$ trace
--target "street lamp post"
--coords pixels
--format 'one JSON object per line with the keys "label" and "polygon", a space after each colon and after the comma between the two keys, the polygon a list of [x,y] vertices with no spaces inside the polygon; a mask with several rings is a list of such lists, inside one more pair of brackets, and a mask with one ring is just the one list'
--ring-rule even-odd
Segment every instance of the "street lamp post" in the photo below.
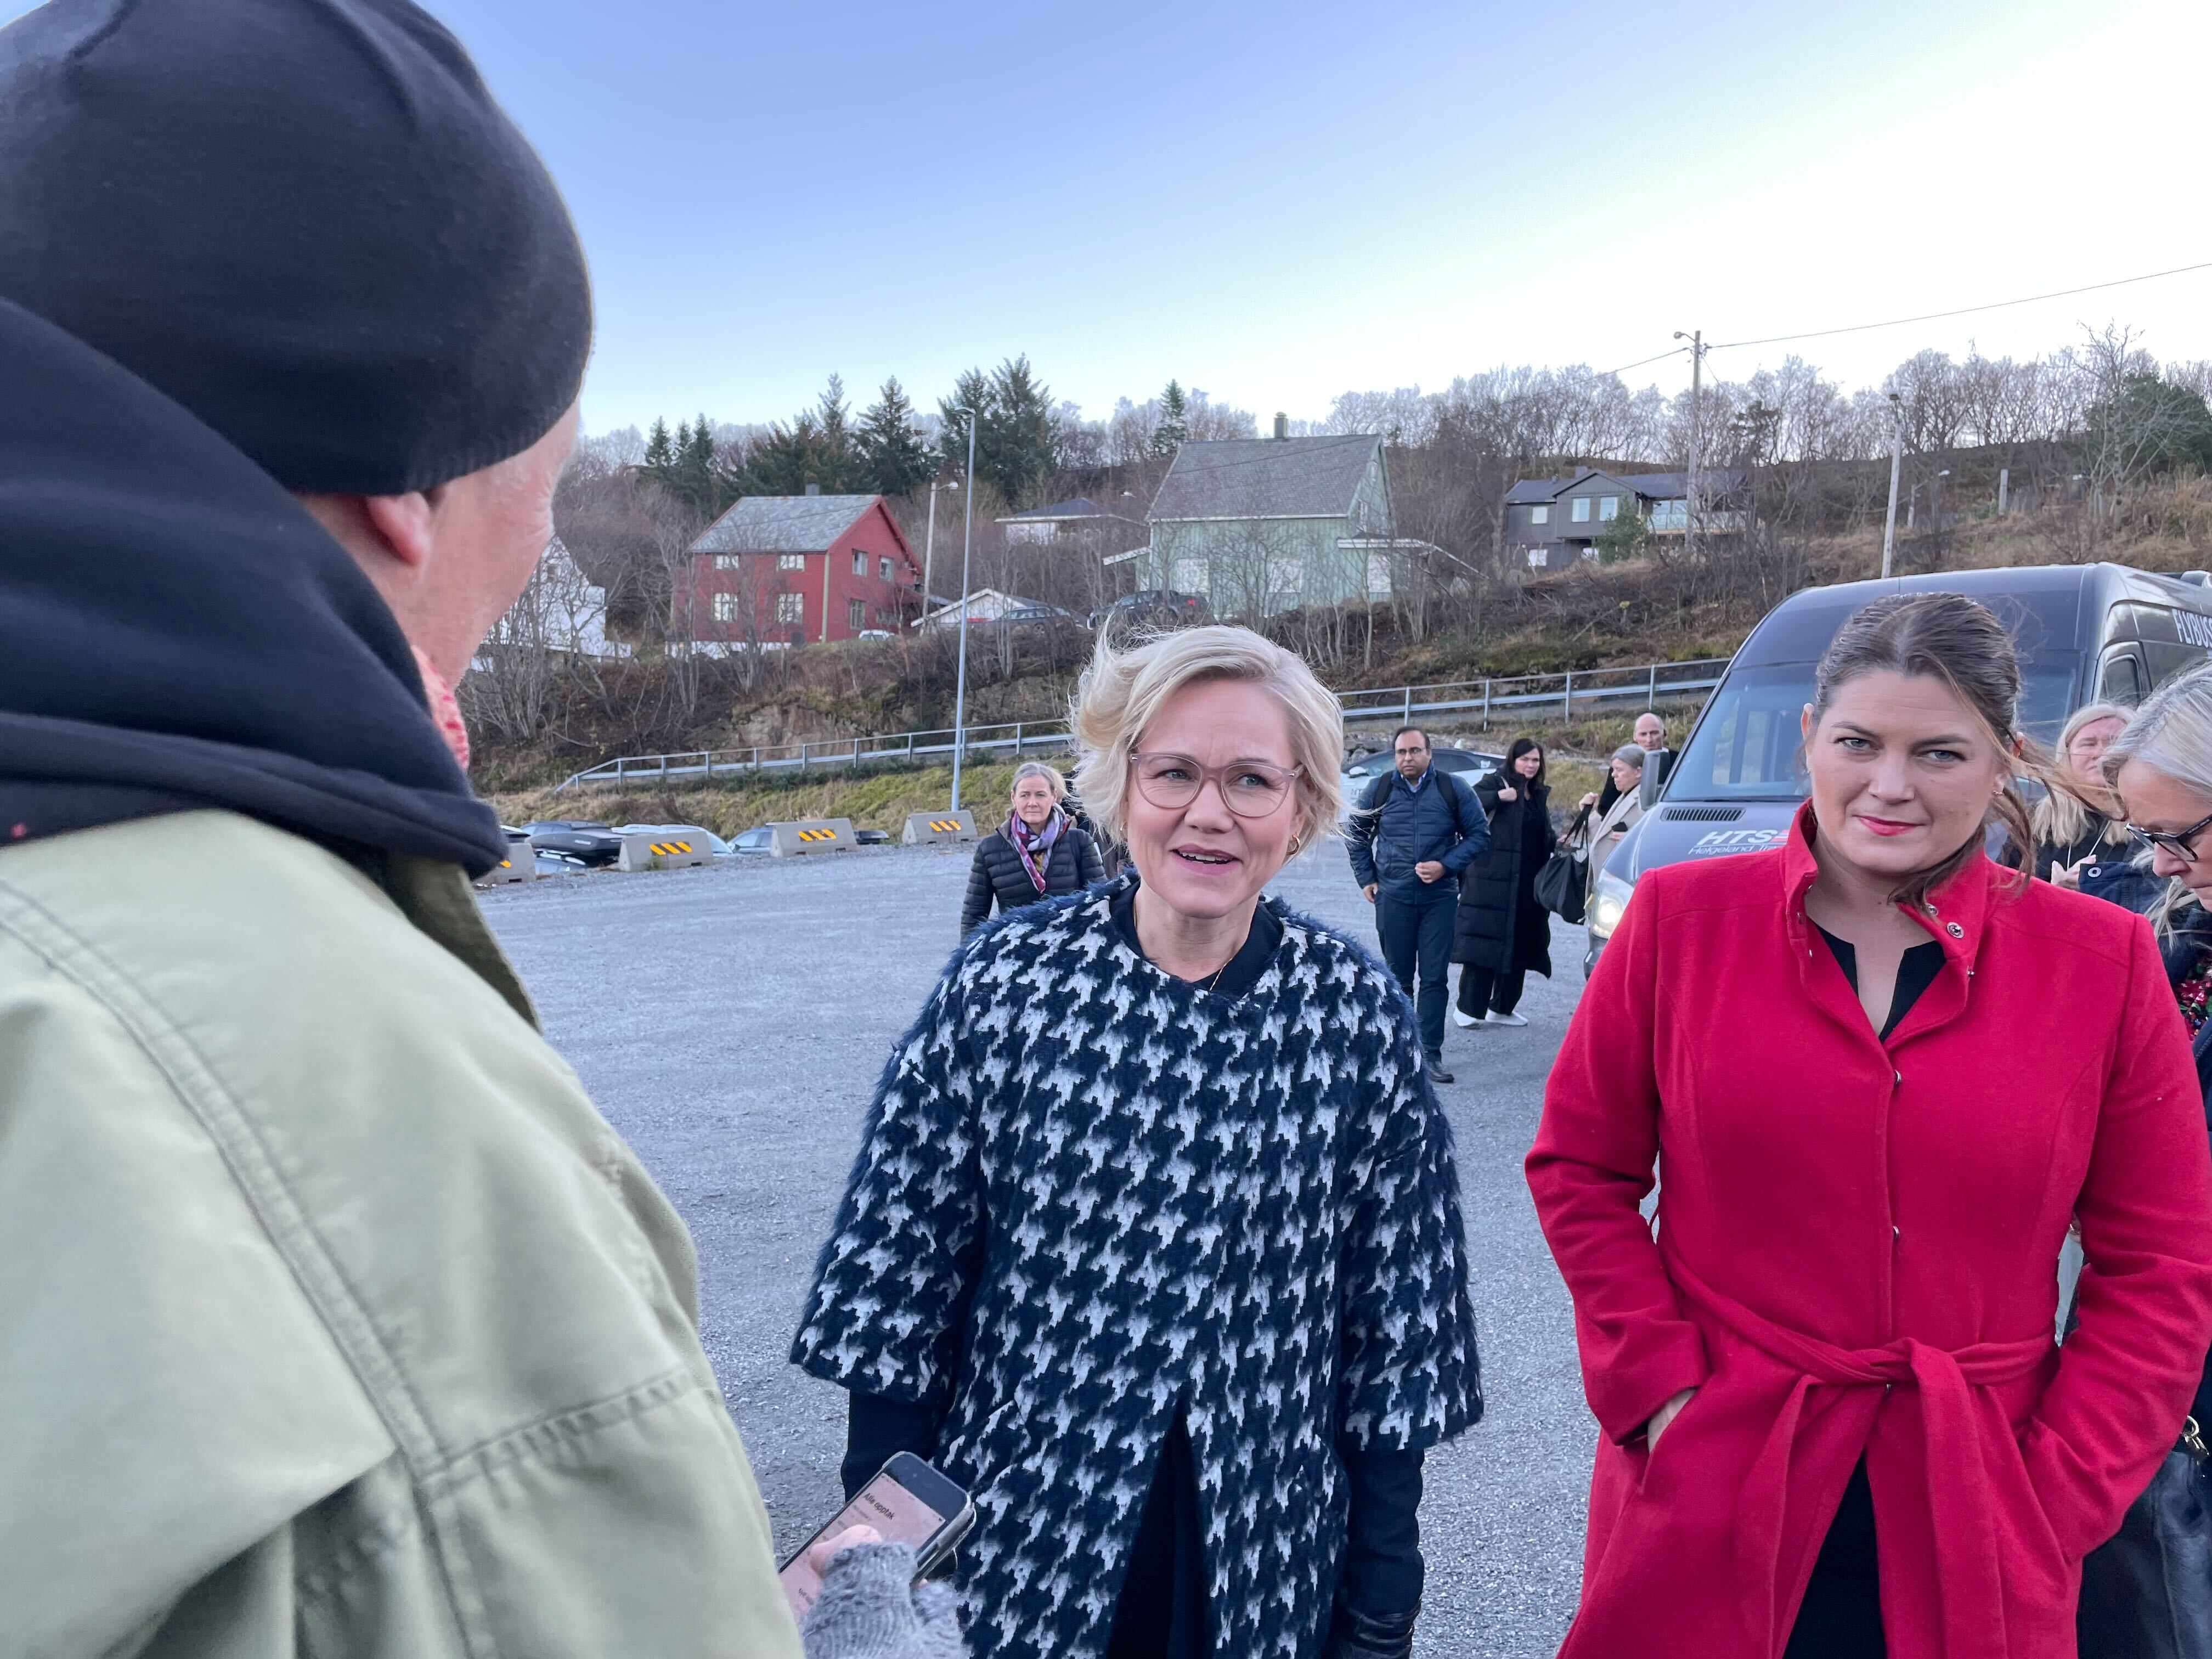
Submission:
{"label": "street lamp post", "polygon": [[964,695],[967,668],[967,645],[974,492],[973,487],[978,415],[972,408],[959,411],[966,414],[969,428],[969,451],[964,508],[963,574],[958,626],[958,661],[957,673],[953,762],[951,807],[956,814],[961,808],[962,763],[964,748]]}
{"label": "street lamp post", "polygon": [[1893,407],[1893,443],[1888,501],[1883,542],[1881,575],[1886,580],[1891,577],[1901,459],[1902,423],[1901,400],[1898,393],[1891,392],[1888,397]]}

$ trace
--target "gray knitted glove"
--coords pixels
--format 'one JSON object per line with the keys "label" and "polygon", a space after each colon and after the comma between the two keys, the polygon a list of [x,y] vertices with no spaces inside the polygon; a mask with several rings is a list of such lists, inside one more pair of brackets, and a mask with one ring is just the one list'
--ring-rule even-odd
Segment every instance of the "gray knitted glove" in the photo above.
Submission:
{"label": "gray knitted glove", "polygon": [[934,1583],[914,1589],[915,1551],[905,1544],[862,1544],[840,1552],[832,1560],[822,1591],[807,1617],[802,1636],[806,1659],[967,1659],[957,1614],[957,1596],[949,1587]]}

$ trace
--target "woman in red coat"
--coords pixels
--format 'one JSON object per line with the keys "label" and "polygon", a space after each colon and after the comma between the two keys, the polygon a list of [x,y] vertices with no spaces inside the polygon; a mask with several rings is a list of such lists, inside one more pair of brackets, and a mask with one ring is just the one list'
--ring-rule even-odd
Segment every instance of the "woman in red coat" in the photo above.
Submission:
{"label": "woman in red coat", "polygon": [[[1811,799],[1782,848],[1647,873],[1570,1027],[1526,1170],[1543,1228],[1574,1299],[1587,1395],[1602,1431],[1593,1477],[1582,1602],[1562,1659],[1764,1659],[1844,1654],[1907,1659],[2071,1659],[2078,1571],[2175,1439],[2212,1335],[2212,1170],[2188,1045],[2149,931],[2140,918],[1997,869],[1981,850],[1993,805],[2027,844],[2010,760],[2019,669],[2002,625],[1972,600],[1941,593],[1881,599],[1848,622],[1821,664],[1804,725]],[[2081,1279],[2078,1329],[2055,1346],[2056,1261],[2072,1217],[2094,1267]],[[1639,1213],[1657,1160],[1664,1181],[1655,1230]]]}

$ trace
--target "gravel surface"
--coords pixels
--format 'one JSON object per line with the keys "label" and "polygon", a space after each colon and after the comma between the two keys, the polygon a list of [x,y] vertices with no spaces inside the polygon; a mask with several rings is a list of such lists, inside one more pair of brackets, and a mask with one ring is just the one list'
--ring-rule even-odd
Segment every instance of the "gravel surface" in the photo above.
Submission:
{"label": "gravel surface", "polygon": [[[785,1358],[812,1266],[843,1184],[876,1075],[952,949],[969,850],[880,848],[806,859],[726,860],[710,870],[567,876],[487,893],[485,910],[536,996],[546,1030],[612,1121],[627,1135],[690,1225],[702,1259],[703,1338],[759,1478],[781,1547],[791,1548],[834,1510],[844,1419],[842,1391],[805,1376]],[[1480,1426],[1430,1455],[1421,1528],[1429,1577],[1417,1653],[1436,1659],[1552,1654],[1574,1609],[1593,1425],[1580,1395],[1568,1300],[1536,1227],[1520,1167],[1540,1110],[1543,1078],[1581,985],[1582,930],[1555,923],[1556,980],[1531,979],[1525,1030],[1448,1028],[1446,1057],[1458,1080],[1441,1091],[1456,1133],[1489,1409]],[[1290,866],[1272,889],[1293,905],[1372,943],[1372,921],[1339,849],[1323,848]]]}

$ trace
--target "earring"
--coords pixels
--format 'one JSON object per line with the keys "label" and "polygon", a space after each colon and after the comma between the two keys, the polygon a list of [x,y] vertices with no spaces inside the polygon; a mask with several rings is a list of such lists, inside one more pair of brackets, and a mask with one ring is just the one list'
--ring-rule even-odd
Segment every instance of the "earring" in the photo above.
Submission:
{"label": "earring", "polygon": [[1295,857],[1298,853],[1302,845],[1302,837],[1295,833],[1290,842],[1288,852],[1289,856]]}

